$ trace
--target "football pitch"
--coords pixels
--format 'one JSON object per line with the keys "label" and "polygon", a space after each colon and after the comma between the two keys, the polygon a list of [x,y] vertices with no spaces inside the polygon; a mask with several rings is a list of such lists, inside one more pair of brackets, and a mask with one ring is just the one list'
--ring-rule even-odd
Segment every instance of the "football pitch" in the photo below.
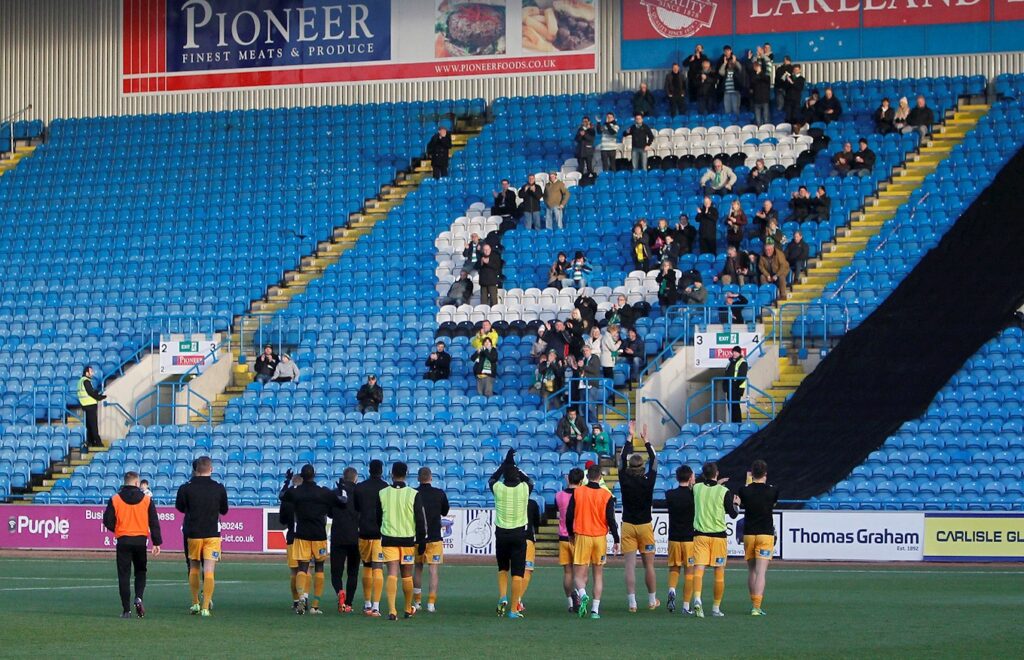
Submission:
{"label": "football pitch", "polygon": [[[776,563],[769,572],[765,606],[768,617],[749,617],[745,567],[737,561],[728,569],[723,618],[698,619],[645,610],[646,593],[641,580],[639,613],[627,613],[622,568],[608,567],[600,621],[580,620],[566,611],[559,566],[539,566],[526,598],[527,617],[519,622],[496,617],[496,579],[492,565],[444,565],[437,614],[420,613],[410,620],[371,619],[358,614],[338,615],[328,579],[323,617],[293,615],[285,566],[281,563],[228,560],[219,567],[214,616],[206,619],[188,615],[189,596],[182,559],[150,561],[146,619],[121,620],[113,559],[0,559],[0,656],[5,657],[358,657],[433,657],[456,658],[511,657],[678,657],[695,654],[707,657],[1021,657],[1021,613],[1024,602],[1024,570],[1009,566],[885,566]],[[666,601],[666,570],[659,566],[659,599]],[[707,576],[704,597],[710,607],[711,576]]]}

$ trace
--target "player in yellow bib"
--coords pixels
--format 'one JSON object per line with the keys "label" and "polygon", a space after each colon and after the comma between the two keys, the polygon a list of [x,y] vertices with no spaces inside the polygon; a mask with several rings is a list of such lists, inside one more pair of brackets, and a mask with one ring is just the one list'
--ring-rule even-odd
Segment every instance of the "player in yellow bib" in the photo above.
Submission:
{"label": "player in yellow bib", "polygon": [[396,602],[398,578],[401,574],[404,598],[404,618],[411,618],[415,613],[413,598],[413,570],[416,555],[426,551],[426,519],[423,505],[419,493],[405,484],[409,467],[403,462],[396,462],[391,467],[392,484],[379,492],[380,506],[378,515],[380,524],[381,542],[384,562],[387,568],[386,591],[389,610],[388,619],[394,621],[398,619]]}
{"label": "player in yellow bib", "polygon": [[719,608],[724,594],[727,553],[727,543],[726,514],[735,519],[738,515],[735,506],[736,497],[725,486],[718,482],[718,466],[714,461],[703,464],[702,479],[693,486],[693,493],[695,510],[694,519],[694,595],[693,610],[697,617],[704,618],[704,612],[701,598],[703,575],[706,567],[713,566],[715,571],[714,596],[712,616],[718,617],[725,616]]}

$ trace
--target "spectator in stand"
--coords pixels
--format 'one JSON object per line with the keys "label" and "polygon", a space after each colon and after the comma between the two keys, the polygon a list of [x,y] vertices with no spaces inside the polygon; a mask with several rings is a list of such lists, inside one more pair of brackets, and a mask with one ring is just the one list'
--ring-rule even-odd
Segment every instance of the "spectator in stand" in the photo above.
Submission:
{"label": "spectator in stand", "polygon": [[547,286],[561,290],[563,287],[563,282],[569,278],[568,272],[570,265],[565,252],[559,252],[556,258],[549,270]]}
{"label": "spectator in stand", "polygon": [[680,297],[680,303],[687,305],[705,305],[707,301],[707,291],[700,280],[694,280],[684,284],[686,286],[681,288]]}
{"label": "spectator in stand", "polygon": [[426,361],[427,372],[424,377],[425,380],[437,381],[442,380],[447,380],[450,376],[451,355],[445,351],[447,345],[442,341],[438,341],[434,351],[428,357]]}
{"label": "spectator in stand", "polygon": [[653,249],[660,250],[672,232],[671,228],[669,227],[667,219],[663,217],[658,219],[657,227],[656,225],[650,233],[652,246]]}
{"label": "spectator in stand", "polygon": [[703,63],[710,60],[703,52],[703,46],[697,43],[693,53],[683,60],[683,66],[686,70],[688,91],[688,95],[691,99],[697,97],[701,81],[700,77],[703,70]]}
{"label": "spectator in stand", "polygon": [[858,140],[859,146],[859,151],[854,155],[853,162],[850,172],[860,177],[870,176],[876,161],[876,157],[874,153],[868,146],[868,141],[863,136]]}
{"label": "spectator in stand", "polygon": [[722,61],[718,69],[718,74],[723,92],[723,105],[725,114],[738,116],[740,111],[741,90],[745,83],[743,69],[735,54],[727,47],[728,52],[723,56]]}
{"label": "spectator in stand", "polygon": [[775,244],[765,244],[762,256],[759,260],[760,277],[762,284],[775,284],[778,288],[778,299],[784,301],[787,297],[787,290],[786,283],[789,270],[789,265],[781,250],[776,248]]}
{"label": "spectator in stand", "polygon": [[[744,311],[749,302],[747,298],[740,293],[733,291],[727,291],[724,295],[724,300],[725,306],[719,309],[720,322],[724,324],[728,323],[731,315],[731,322],[737,324],[743,324],[746,322],[744,316]],[[723,287],[731,285],[733,280],[728,276],[723,276],[722,283]]]}
{"label": "spectator in stand", "polygon": [[737,190],[741,194],[754,194],[758,195],[766,192],[770,184],[770,175],[763,158],[758,158],[755,163],[754,167],[750,169],[747,179],[746,186]]}
{"label": "spectator in stand", "polygon": [[718,78],[709,61],[703,60],[701,69],[697,79],[698,84],[696,93],[699,109],[702,114],[706,114],[710,113],[717,103],[717,92]]}
{"label": "spectator in stand", "polygon": [[808,202],[808,212],[805,219],[821,222],[829,220],[831,209],[831,201],[824,186],[818,186],[815,197]]}
{"label": "spectator in stand", "polygon": [[793,71],[792,59],[788,55],[783,57],[783,63],[775,68],[774,75],[775,106],[777,111],[783,111],[785,107],[785,103],[787,87],[785,83],[787,73],[791,78]]}
{"label": "spectator in stand", "polygon": [[366,381],[359,389],[356,396],[358,404],[357,409],[362,414],[369,412],[379,412],[379,407],[383,401],[383,391],[374,374],[369,374]]}
{"label": "spectator in stand", "polygon": [[626,130],[625,136],[631,138],[631,157],[632,169],[635,171],[647,171],[648,151],[652,149],[655,138],[654,134],[650,126],[645,124],[642,114],[634,114],[634,124]]}
{"label": "spectator in stand", "polygon": [[262,384],[270,382],[273,378],[278,364],[280,360],[279,356],[273,352],[272,346],[266,345],[263,352],[257,358],[254,367],[255,376],[254,380]]}
{"label": "spectator in stand", "polygon": [[570,355],[572,344],[572,334],[566,327],[565,323],[560,320],[556,320],[553,325],[548,323],[547,329],[544,335],[544,339],[550,351],[554,351],[559,358],[564,359]]}
{"label": "spectator in stand", "polygon": [[573,347],[575,347],[572,352],[578,354],[579,348],[586,343],[585,339],[589,334],[595,324],[585,317],[579,308],[575,308],[571,311],[569,319],[566,322],[566,327],[571,334]]}
{"label": "spectator in stand", "polygon": [[800,230],[796,230],[793,236],[793,240],[788,243],[785,248],[785,256],[786,260],[791,266],[790,277],[789,279],[791,283],[807,271],[807,262],[809,258],[809,246],[803,239],[803,234]]}
{"label": "spectator in stand", "polygon": [[737,182],[737,178],[733,170],[724,164],[721,159],[715,158],[710,168],[704,173],[699,181],[701,187],[704,195],[708,196],[713,195],[724,195],[732,192],[733,188]]}
{"label": "spectator in stand", "polygon": [[899,100],[897,109],[895,111],[893,121],[894,128],[898,131],[902,132],[907,125],[908,118],[911,110],[907,97],[901,97]]}
{"label": "spectator in stand", "polygon": [[586,436],[583,441],[583,447],[584,451],[592,451],[596,453],[600,456],[610,456],[612,453],[611,441],[607,433],[603,431],[602,425],[598,423],[593,423],[591,433]]}
{"label": "spectator in stand", "polygon": [[281,383],[292,382],[298,383],[300,374],[297,366],[289,354],[283,354],[274,372],[273,382]]}
{"label": "spectator in stand", "polygon": [[635,92],[632,98],[632,111],[634,116],[639,115],[646,117],[654,114],[655,106],[655,99],[652,93],[650,92],[646,83],[641,83],[637,92]]}
{"label": "spectator in stand", "polygon": [[530,355],[531,359],[539,362],[547,354],[548,350],[547,342],[545,341],[544,336],[548,329],[543,325],[538,325],[536,329],[536,337],[533,344],[531,346]]}
{"label": "spectator in stand", "polygon": [[641,224],[634,225],[631,240],[631,247],[634,264],[635,269],[646,271],[650,269],[652,260],[652,256],[648,237]]}
{"label": "spectator in stand", "polygon": [[792,69],[782,74],[781,81],[777,81],[777,89],[781,86],[784,96],[784,112],[786,121],[792,124],[800,124],[802,119],[800,110],[805,84],[801,66],[797,64],[792,66]]}
{"label": "spectator in stand", "polygon": [[798,133],[802,126],[811,124],[818,121],[822,121],[819,105],[819,95],[817,91],[812,89],[807,98],[804,102],[801,109],[799,121],[793,124],[794,133]]}
{"label": "spectator in stand", "polygon": [[620,128],[613,113],[607,113],[606,118],[604,123],[599,125],[600,137],[600,144],[602,168],[603,172],[612,172],[616,171],[617,146],[617,140]]}
{"label": "spectator in stand", "polygon": [[483,248],[483,244],[477,232],[473,232],[470,236],[470,240],[466,242],[462,254],[464,258],[463,269],[469,271],[475,271]]}
{"label": "spectator in stand", "polygon": [[640,375],[645,365],[646,357],[646,349],[645,344],[638,334],[634,326],[627,329],[627,337],[622,342],[620,349],[620,358],[627,362],[629,368],[629,372],[626,384],[627,390],[631,390],[634,383],[638,383]]}
{"label": "spectator in stand", "polygon": [[577,251],[567,273],[575,288],[580,289],[587,287],[587,280],[594,269],[583,252]]}
{"label": "spectator in stand", "polygon": [[778,221],[778,213],[770,199],[765,199],[760,210],[755,213],[754,220],[755,225],[757,225],[759,233],[763,233],[765,228],[771,220]]}
{"label": "spectator in stand", "polygon": [[575,385],[576,392],[575,397],[577,401],[581,402],[586,412],[584,417],[596,419],[596,405],[598,401],[597,392],[592,391],[598,387],[596,380],[601,378],[601,368],[600,361],[597,355],[593,354],[589,346],[584,345],[582,349],[582,357],[577,361],[573,355],[569,357],[569,364],[573,371],[573,376],[576,380]]}
{"label": "spectator in stand", "polygon": [[559,453],[563,453],[567,451],[579,451],[580,445],[586,435],[585,427],[582,420],[577,412],[576,408],[570,407],[558,423],[556,427],[556,435],[559,441],[559,445],[558,449]]}
{"label": "spectator in stand", "polygon": [[674,239],[679,251],[680,256],[693,252],[697,237],[697,230],[690,223],[687,214],[681,214],[677,223],[673,230]]}
{"label": "spectator in stand", "polygon": [[[770,84],[769,97],[769,110],[774,98],[775,74],[776,67],[774,55],[771,44],[767,42],[763,46],[758,48],[756,54],[756,60],[760,65],[764,73],[768,75]],[[771,116],[769,111],[769,122]]]}
{"label": "spectator in stand", "polygon": [[916,100],[916,106],[908,113],[906,125],[902,129],[902,133],[908,133],[915,130],[919,133],[922,140],[926,138],[931,132],[931,128],[935,121],[934,112],[927,105],[924,95],[919,95]]}
{"label": "spectator in stand", "polygon": [[604,334],[599,326],[595,326],[590,329],[588,337],[585,340],[585,345],[590,347],[592,354],[598,356],[599,360],[602,355],[602,339]]}
{"label": "spectator in stand", "polygon": [[494,330],[490,321],[485,319],[481,323],[477,331],[470,340],[470,344],[474,350],[480,350],[483,346],[485,340],[490,340],[493,347],[497,346],[500,340],[496,330]]}
{"label": "spectator in stand", "polygon": [[563,229],[563,220],[564,210],[570,198],[570,194],[565,184],[558,177],[557,172],[550,172],[548,181],[543,194],[546,210],[545,217],[546,229],[553,230],[557,224],[557,229]]}
{"label": "spectator in stand", "polygon": [[670,71],[666,75],[664,87],[666,95],[668,99],[670,115],[674,117],[679,114],[685,114],[686,108],[687,74],[682,72],[678,63],[673,63]]}
{"label": "spectator in stand", "polygon": [[510,183],[508,179],[501,179],[501,191],[492,191],[492,195],[494,199],[494,203],[491,208],[491,215],[506,218],[511,218],[515,216],[517,212],[516,197],[515,191],[510,188]]}
{"label": "spectator in stand", "polygon": [[754,50],[747,49],[740,63],[743,75],[743,84],[741,88],[741,108],[749,111],[753,111],[752,98],[752,86],[756,61],[754,57]]}
{"label": "spectator in stand", "polygon": [[449,305],[453,305],[457,306],[470,303],[473,291],[473,283],[469,276],[468,271],[464,269],[460,271],[459,278],[452,283],[447,293],[439,302],[440,306]]}
{"label": "spectator in stand", "polygon": [[658,302],[664,310],[675,304],[677,296],[677,280],[674,265],[671,261],[662,261],[656,280],[659,286],[658,293]]}
{"label": "spectator in stand", "polygon": [[722,270],[713,279],[714,282],[730,283],[734,282],[740,285],[746,284],[749,274],[749,260],[747,255],[736,246],[730,245],[727,249],[726,257],[723,263]]}
{"label": "spectator in stand", "polygon": [[756,124],[761,125],[769,123],[771,118],[770,108],[772,89],[772,79],[770,75],[765,69],[760,60],[754,62],[752,74],[750,81],[751,99]]}
{"label": "spectator in stand", "polygon": [[433,179],[437,179],[448,176],[449,161],[452,144],[451,136],[448,133],[447,127],[438,127],[437,133],[429,140],[427,147],[427,155],[431,162]]}
{"label": "spectator in stand", "polygon": [[669,233],[665,237],[664,241],[659,252],[659,262],[669,261],[674,264],[678,262],[681,253],[679,247],[676,243],[673,233]]}
{"label": "spectator in stand", "polygon": [[617,325],[623,328],[632,328],[635,326],[636,314],[635,310],[629,305],[625,295],[619,294],[617,298],[605,315],[605,325]]}
{"label": "spectator in stand", "polygon": [[498,374],[498,355],[492,340],[488,337],[483,340],[481,347],[470,356],[473,363],[473,372],[476,378],[476,387],[478,395],[489,398],[493,396],[495,380]]}
{"label": "spectator in stand", "polygon": [[842,115],[842,104],[834,94],[832,87],[826,87],[824,91],[824,96],[818,101],[818,112],[821,120],[827,124],[839,120]]}
{"label": "spectator in stand", "polygon": [[729,422],[738,424],[743,421],[741,405],[747,390],[747,380],[748,366],[740,346],[734,346],[731,352],[731,358],[726,368],[724,376],[730,379],[722,382],[722,386],[728,398],[729,408]]}
{"label": "spectator in stand", "polygon": [[717,254],[717,237],[718,211],[716,207],[712,204],[711,197],[706,195],[701,206],[697,210],[696,219],[698,223],[700,242],[700,250],[701,254]]}
{"label": "spectator in stand", "polygon": [[730,210],[726,218],[726,224],[727,230],[726,235],[727,245],[739,247],[745,236],[746,227],[748,220],[739,200],[735,199],[730,206]]}
{"label": "spectator in stand", "polygon": [[[620,336],[620,331],[619,326],[610,325],[600,338],[600,349],[599,360],[602,372],[602,377],[612,383],[614,376],[614,366],[619,357],[622,343]],[[609,397],[609,404],[613,404],[615,398],[613,393]]]}
{"label": "spectator in stand", "polygon": [[785,245],[788,240],[778,225],[778,218],[771,218],[763,228],[761,237],[763,244],[767,245],[770,242],[779,248]]}
{"label": "spectator in stand", "polygon": [[841,151],[835,153],[831,159],[832,169],[829,176],[845,176],[852,170],[854,162],[854,154],[852,150],[852,146],[850,142],[845,142],[842,147]]}
{"label": "spectator in stand", "polygon": [[578,172],[585,176],[594,173],[593,164],[594,149],[596,137],[596,132],[588,116],[584,116],[574,138],[575,144],[575,155],[577,159],[577,166]]}
{"label": "spectator in stand", "polygon": [[799,222],[807,219],[810,212],[811,198],[806,186],[801,185],[796,192],[794,192],[788,204],[791,212],[787,220]]}
{"label": "spectator in stand", "polygon": [[536,390],[540,396],[545,409],[559,407],[561,398],[557,393],[563,386],[565,365],[553,351],[548,351],[541,358],[534,372],[534,382],[532,388]]}
{"label": "spectator in stand", "polygon": [[503,262],[501,256],[493,250],[490,244],[484,243],[477,266],[478,276],[481,294],[481,304],[492,306],[498,304],[498,289],[501,284],[503,273]]}
{"label": "spectator in stand", "polygon": [[872,115],[875,126],[876,132],[883,135],[891,133],[896,130],[894,124],[895,112],[891,105],[888,97],[883,97],[881,104]]}
{"label": "spectator in stand", "polygon": [[535,229],[542,229],[541,224],[540,203],[544,193],[540,185],[536,183],[534,174],[528,176],[527,183],[519,189],[519,196],[521,203],[519,208],[523,215],[524,223],[524,227],[529,230]]}

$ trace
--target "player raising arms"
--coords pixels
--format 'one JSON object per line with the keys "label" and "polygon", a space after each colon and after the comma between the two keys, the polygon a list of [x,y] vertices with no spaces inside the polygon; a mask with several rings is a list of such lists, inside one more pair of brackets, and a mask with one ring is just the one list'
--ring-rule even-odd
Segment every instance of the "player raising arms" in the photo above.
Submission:
{"label": "player raising arms", "polygon": [[379,521],[380,491],[389,486],[383,478],[383,463],[377,459],[372,459],[368,466],[369,478],[355,486],[355,504],[359,517],[359,550],[363,564],[362,577],[364,600],[363,615],[380,617],[379,604],[384,585],[383,570],[383,556]]}
{"label": "player raising arms", "polygon": [[[326,520],[335,507],[344,507],[347,503],[347,497],[340,481],[335,492],[315,484],[316,473],[313,465],[305,464],[299,472],[303,482],[296,487],[283,490],[279,496],[283,505],[292,505],[294,512],[294,533],[293,552],[298,564],[296,591],[301,594],[296,613],[318,615],[323,613],[319,606],[324,584],[324,564],[328,557]],[[314,568],[312,600],[307,595],[308,586],[307,580],[311,562]]]}
{"label": "player raising arms", "polygon": [[417,555],[414,571],[414,604],[417,610],[421,607],[422,593],[422,577],[424,564],[428,567],[429,583],[427,612],[435,612],[439,580],[439,570],[443,560],[443,545],[441,533],[441,518],[449,513],[450,508],[448,500],[444,491],[432,485],[432,473],[429,467],[421,467],[418,472],[419,487],[418,491],[426,515],[427,535],[425,552]]}
{"label": "player raising arms", "polygon": [[[579,605],[577,611],[580,618],[586,617],[589,609],[591,619],[600,619],[599,609],[603,586],[603,568],[607,558],[607,534],[611,534],[614,541],[613,552],[618,552],[619,534],[614,512],[614,499],[610,492],[599,485],[601,474],[599,465],[592,465],[587,472],[588,484],[575,489],[566,512],[566,530],[573,539],[573,550],[574,578]],[[594,588],[594,597],[592,601],[586,590],[589,566],[593,566]]]}
{"label": "player raising arms", "polygon": [[748,474],[748,482],[739,492],[740,503],[745,515],[744,522],[744,536],[745,556],[748,566],[748,586],[752,605],[751,616],[761,616],[765,614],[761,607],[765,588],[766,573],[773,554],[775,533],[773,511],[778,499],[777,488],[767,483],[767,463],[759,459],[754,461]]}
{"label": "player raising arms", "polygon": [[720,609],[725,587],[725,570],[727,558],[727,535],[725,515],[736,518],[735,497],[725,486],[718,482],[718,467],[716,462],[707,462],[702,469],[702,479],[693,486],[693,492],[695,508],[694,525],[694,556],[695,562],[694,585],[694,610],[697,617],[703,618],[704,614],[701,597],[703,577],[706,566],[713,566],[715,570],[714,576],[714,599],[712,615],[718,617],[724,616]]}
{"label": "player raising arms", "polygon": [[648,593],[648,609],[655,610],[661,605],[656,596],[655,545],[653,530],[652,505],[657,476],[656,455],[650,443],[646,441],[646,426],[642,435],[647,453],[647,470],[644,470],[644,456],[633,452],[632,421],[630,439],[624,444],[620,455],[619,474],[623,510],[621,531],[629,612],[637,612],[635,571],[637,551],[641,555],[645,572],[645,581]]}
{"label": "player raising arms", "polygon": [[513,607],[509,608],[508,591],[509,574],[512,576],[512,604],[518,604],[522,596],[526,559],[526,530],[529,520],[528,509],[533,483],[515,466],[515,449],[509,449],[502,463],[490,478],[488,484],[495,498],[495,545],[498,570],[499,600],[497,610],[498,616],[506,616],[511,619],[519,619],[523,616]]}
{"label": "player raising arms", "polygon": [[690,606],[693,590],[694,568],[693,542],[694,498],[692,488],[694,484],[694,475],[691,468],[685,465],[677,468],[675,476],[679,487],[668,490],[665,496],[668,514],[668,566],[669,570],[667,607],[670,613],[676,609],[676,592],[680,571],[684,571],[683,613],[687,615],[691,613]]}
{"label": "player raising arms", "polygon": [[[188,530],[187,547],[190,565],[189,574],[189,584],[192,598],[191,613],[207,617],[211,615],[211,606],[215,584],[215,567],[221,556],[221,541],[219,527],[220,516],[227,514],[229,507],[225,487],[212,479],[212,460],[207,456],[202,456],[194,461],[195,470],[192,479],[178,490],[175,506],[177,510],[185,515],[184,529]],[[202,569],[202,605],[200,605],[200,569]]]}
{"label": "player raising arms", "polygon": [[532,497],[528,503],[528,522],[526,532],[526,551],[522,591],[520,599],[516,604],[516,611],[525,615],[525,607],[523,600],[531,582],[535,566],[536,554],[536,534],[540,526],[540,510],[537,502]]}
{"label": "player raising arms", "polygon": [[572,539],[566,527],[566,516],[568,507],[575,489],[581,486],[584,478],[584,471],[579,468],[572,468],[567,475],[567,487],[556,494],[555,500],[558,513],[559,533],[559,563],[563,568],[563,589],[567,599],[569,612],[576,612],[579,606],[574,582],[573,565],[573,548]]}
{"label": "player raising arms", "polygon": [[404,462],[395,462],[391,469],[392,485],[379,492],[380,504],[378,519],[380,525],[382,550],[388,573],[386,587],[389,610],[388,619],[394,621],[398,618],[396,605],[398,578],[401,573],[404,598],[404,617],[409,618],[415,614],[413,603],[413,567],[416,555],[426,551],[426,520],[421,495],[406,484],[408,468]]}

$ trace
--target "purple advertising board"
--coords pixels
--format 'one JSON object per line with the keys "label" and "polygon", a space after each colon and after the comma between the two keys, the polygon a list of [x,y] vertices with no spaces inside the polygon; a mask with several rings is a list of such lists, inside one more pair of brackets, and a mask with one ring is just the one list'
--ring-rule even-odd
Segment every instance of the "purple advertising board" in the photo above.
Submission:
{"label": "purple advertising board", "polygon": [[[0,517],[6,521],[6,531],[0,532],[0,549],[59,549],[96,550],[113,549],[115,542],[114,534],[104,528],[102,519],[105,507],[96,505],[2,505],[0,509]],[[222,552],[264,552],[264,514],[262,508],[234,508],[221,518]],[[181,529],[183,514],[170,507],[157,507],[163,538],[162,550],[180,552],[183,548]]]}

